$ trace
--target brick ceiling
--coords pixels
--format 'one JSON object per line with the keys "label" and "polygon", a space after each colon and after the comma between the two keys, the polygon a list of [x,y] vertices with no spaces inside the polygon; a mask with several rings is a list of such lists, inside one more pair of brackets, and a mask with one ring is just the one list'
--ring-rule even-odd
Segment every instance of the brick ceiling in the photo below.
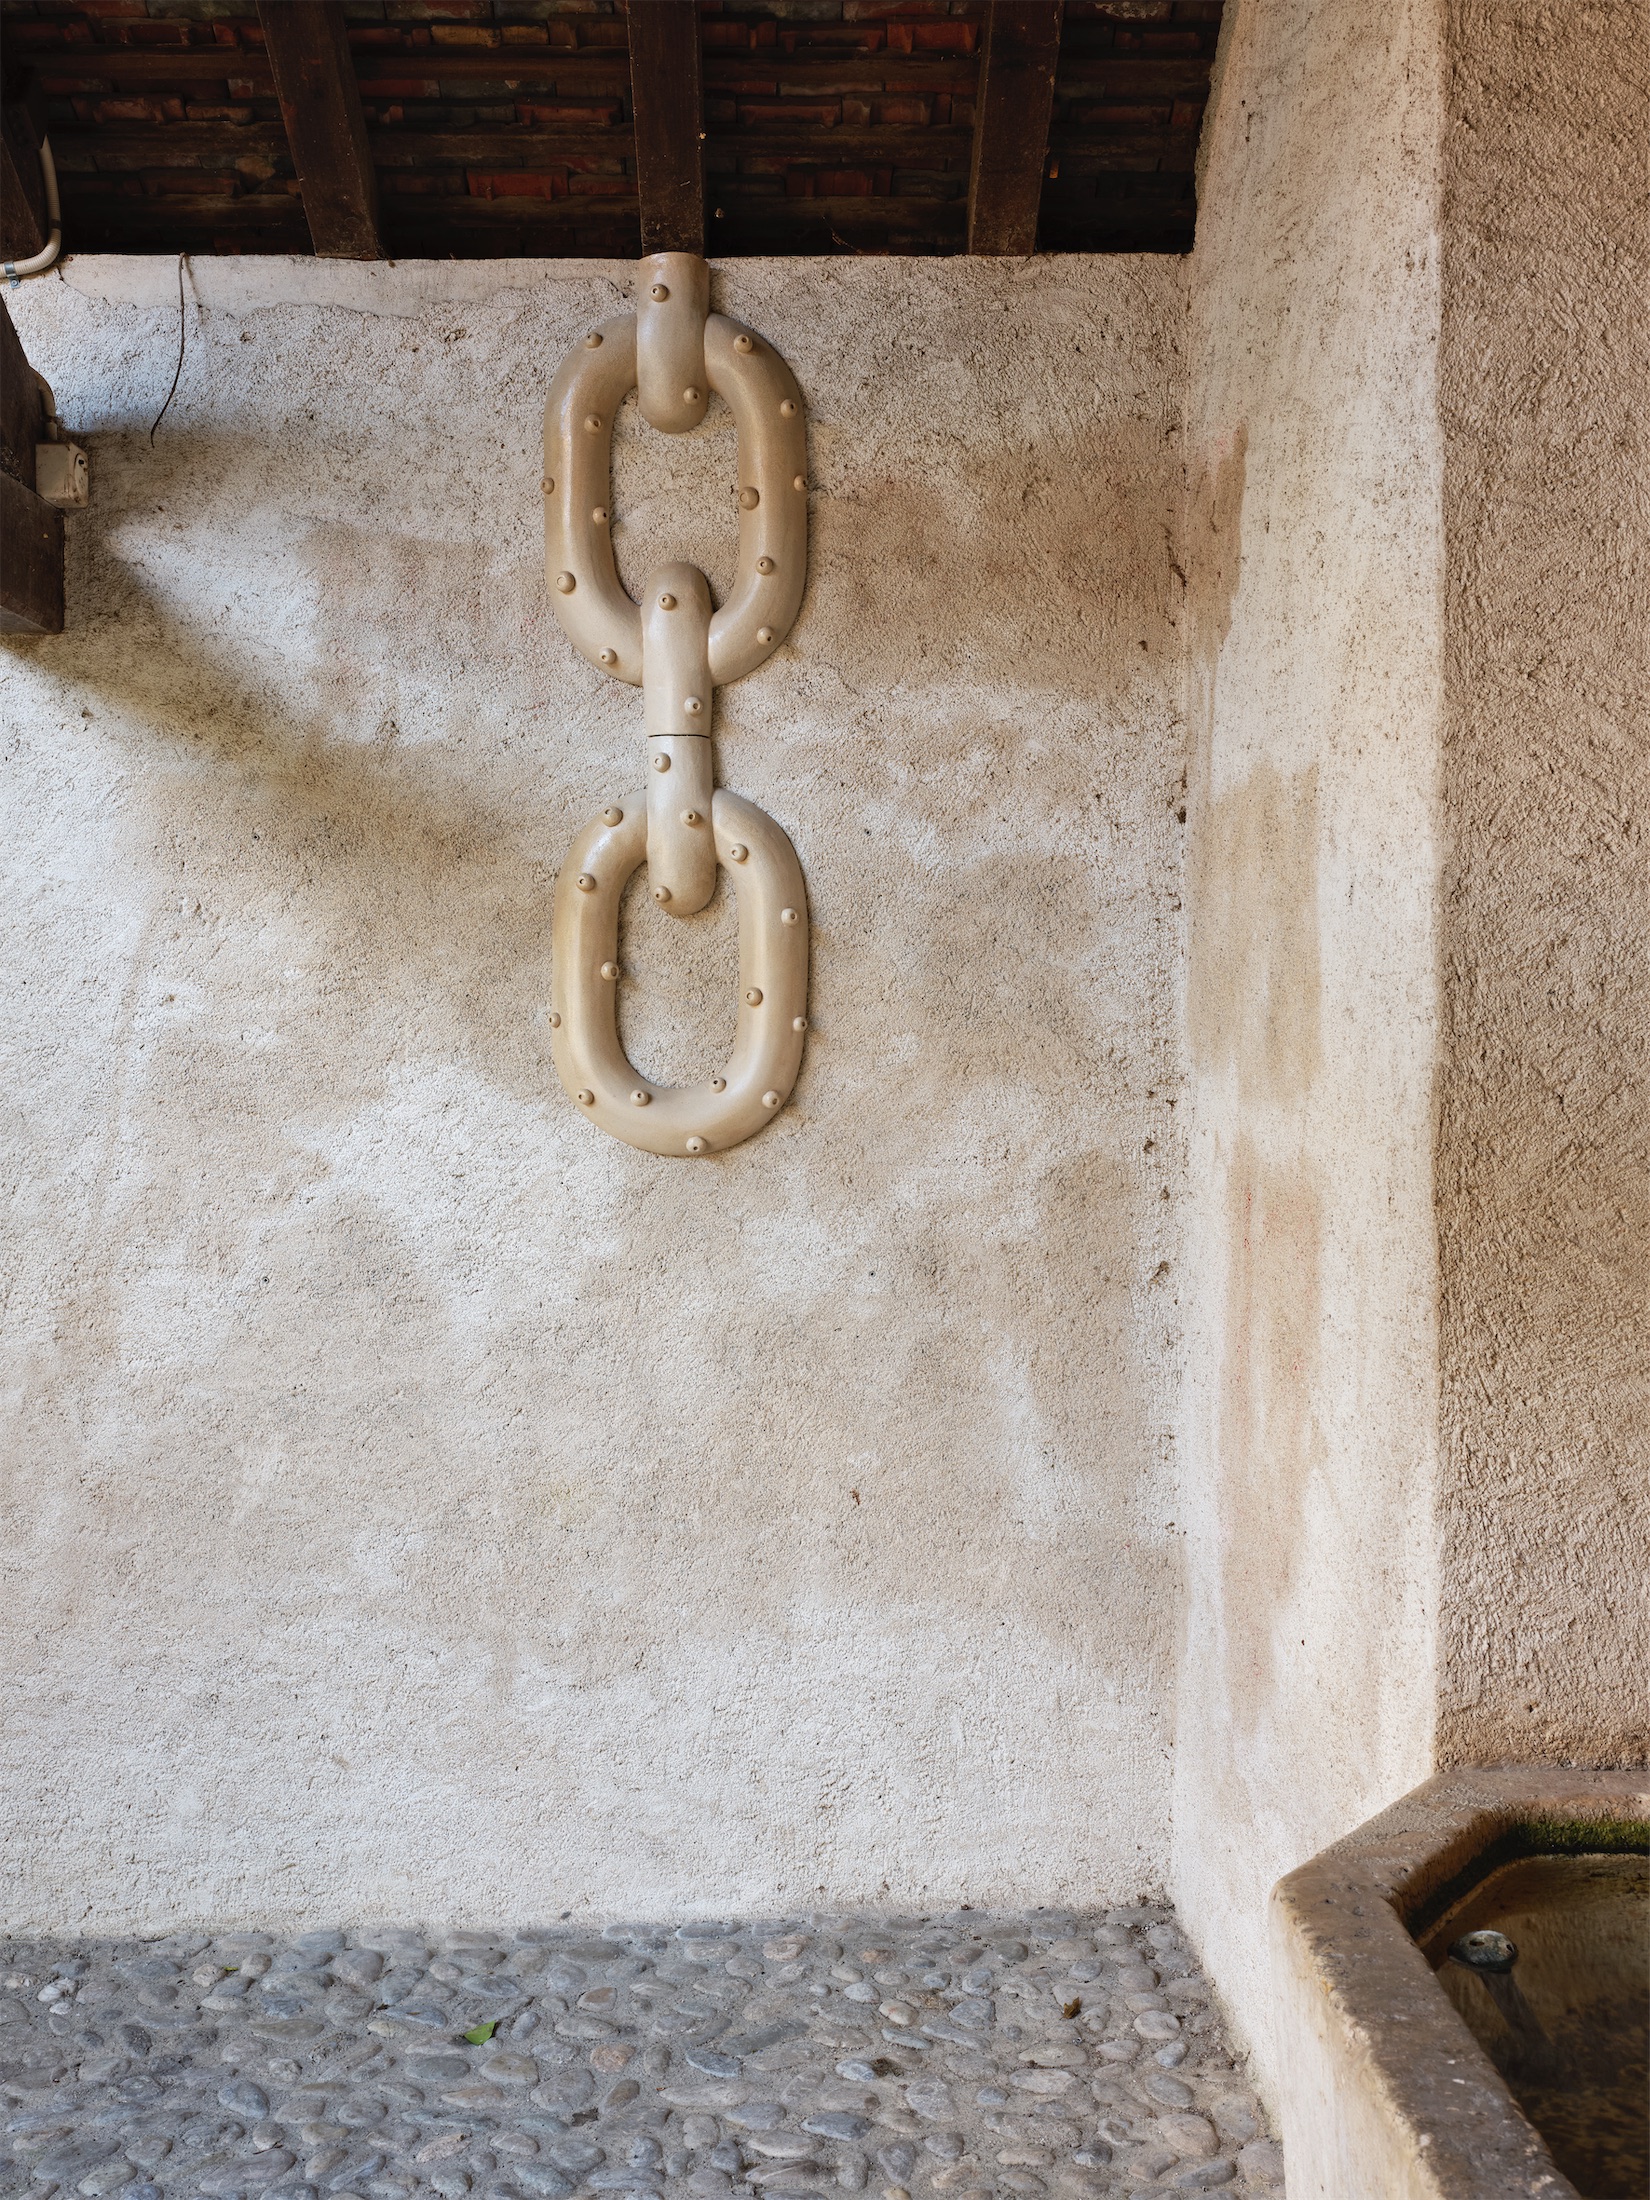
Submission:
{"label": "brick ceiling", "polygon": [[[392,256],[635,255],[641,247],[627,16],[622,0],[348,0],[344,13],[377,190],[382,251]],[[970,164],[986,0],[700,0],[705,239],[709,253],[957,252],[967,248]],[[59,170],[66,250],[308,252],[310,233],[254,0],[0,0],[8,73],[29,73]],[[1195,210],[1193,166],[1222,0],[1065,0],[1035,237],[1040,250],[1183,251],[1191,245]]]}

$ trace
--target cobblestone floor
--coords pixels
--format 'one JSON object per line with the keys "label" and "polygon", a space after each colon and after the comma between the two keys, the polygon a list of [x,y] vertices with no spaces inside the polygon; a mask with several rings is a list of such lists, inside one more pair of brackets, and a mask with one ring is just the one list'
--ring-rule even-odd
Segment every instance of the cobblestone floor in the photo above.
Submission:
{"label": "cobblestone floor", "polygon": [[1282,2194],[1282,2160],[1227,2044],[1194,1957],[1167,1911],[1135,1908],[1089,1914],[952,1912],[938,1918],[809,1917],[774,1923],[481,1932],[184,1933],[147,1941],[0,1944],[0,2101],[6,2116],[0,2191],[66,2200],[263,2200],[552,2200],[635,2193],[647,2200],[727,2200],[868,2191],[873,2200],[1071,2200],[1174,2191]]}

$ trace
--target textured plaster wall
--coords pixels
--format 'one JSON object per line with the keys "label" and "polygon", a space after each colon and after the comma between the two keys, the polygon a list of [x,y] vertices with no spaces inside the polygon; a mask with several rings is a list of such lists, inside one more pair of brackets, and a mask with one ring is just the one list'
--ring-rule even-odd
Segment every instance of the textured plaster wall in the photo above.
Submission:
{"label": "textured plaster wall", "polygon": [[[547,1028],[551,880],[573,827],[640,778],[641,700],[576,659],[545,607],[537,488],[539,408],[560,352],[624,296],[629,270],[597,263],[351,269],[282,262],[191,263],[178,397],[150,443],[176,355],[175,263],[82,260],[15,297],[24,342],[93,452],[93,506],[72,523],[69,632],[4,651],[8,1252],[0,1596],[6,1921],[106,1929],[178,1919],[432,1913],[449,1919],[846,1902],[1088,1900],[1163,1879],[1178,1540],[1171,1451],[1179,1319],[1175,1001],[1182,745],[1173,547],[1185,278],[1172,260],[738,263],[716,287],[789,355],[812,404],[813,580],[791,646],[720,704],[721,775],[781,819],[804,858],[816,927],[812,1041],[794,1105],[757,1141],[704,1164],[653,1160],[595,1134],[555,1086]],[[731,909],[673,923],[640,900],[629,921],[627,1031],[648,1071],[702,1074],[733,1028]],[[644,442],[629,420],[616,463],[621,561],[632,581],[671,553],[732,570],[732,430]]]}
{"label": "textured plaster wall", "polygon": [[1186,1026],[1188,1063],[1187,1350],[1183,1460],[1188,1577],[1175,1758],[1174,1885],[1192,1932],[1276,2084],[1265,1898],[1273,1881],[1431,1770],[1436,1447],[1435,1276],[1431,1160],[1438,945],[1434,914],[1442,560],[1436,391],[1439,21],[1426,0],[1250,0],[1230,18],[1210,125],[1191,295],[1185,568],[1191,577]]}
{"label": "textured plaster wall", "polygon": [[1650,988],[1646,982],[1645,824],[1650,684],[1650,8],[1643,0],[1459,0],[1453,7],[1444,202],[1442,401],[1449,562],[1443,791],[1448,852],[1441,918],[1445,1012],[1438,1164],[1444,1462],[1439,1748],[1445,1763],[1536,1757],[1614,1763],[1643,1758],[1650,1656],[1643,1578],[1650,1523],[1644,1323],[1650,1299]]}

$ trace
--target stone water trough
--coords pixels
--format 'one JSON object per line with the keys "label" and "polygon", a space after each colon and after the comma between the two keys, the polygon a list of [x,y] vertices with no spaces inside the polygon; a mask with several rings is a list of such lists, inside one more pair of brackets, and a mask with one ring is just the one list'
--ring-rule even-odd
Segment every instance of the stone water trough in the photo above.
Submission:
{"label": "stone water trough", "polygon": [[1650,2188],[1650,2099],[1646,2063],[1650,2007],[1650,1796],[1643,1773],[1519,1767],[1440,1774],[1282,1880],[1273,1893],[1272,1925],[1285,2079],[1281,2118],[1292,2200],[1640,2200]]}

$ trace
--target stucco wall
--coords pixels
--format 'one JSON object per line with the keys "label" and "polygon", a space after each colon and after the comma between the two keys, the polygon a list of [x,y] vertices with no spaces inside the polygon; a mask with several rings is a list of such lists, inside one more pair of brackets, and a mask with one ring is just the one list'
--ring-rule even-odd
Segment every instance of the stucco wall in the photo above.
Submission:
{"label": "stucco wall", "polygon": [[1191,1930],[1275,2084],[1265,1898],[1273,1881],[1429,1771],[1434,1679],[1436,1392],[1431,1154],[1436,1001],[1437,738],[1441,688],[1441,539],[1436,389],[1439,23],[1426,0],[1241,0],[1228,26],[1209,128],[1191,296],[1185,567],[1191,578],[1186,1020],[1188,1060],[1187,1361],[1183,1458],[1188,1577],[1175,1758],[1174,1886]]}
{"label": "stucco wall", "polygon": [[1650,1538],[1645,1322],[1650,1293],[1650,1032],[1644,844],[1650,715],[1650,7],[1642,0],[1453,0],[1444,200],[1441,387],[1449,557],[1443,793],[1448,852],[1440,923],[1446,1025],[1441,1063],[1438,1198],[1444,1458],[1439,1751],[1445,1764],[1528,1758],[1624,1764],[1646,1754],[1650,1640],[1643,1571]]}
{"label": "stucco wall", "polygon": [[[707,1163],[660,1162],[603,1139],[560,1095],[547,1049],[550,883],[572,829],[640,775],[641,701],[575,659],[546,610],[537,497],[539,408],[561,350],[623,298],[630,270],[594,263],[352,269],[255,260],[191,264],[179,394],[150,446],[178,335],[174,262],[77,261],[14,299],[24,342],[93,452],[93,506],[72,524],[69,632],[5,650],[9,1253],[0,1578],[6,1921],[101,1929],[187,1918],[639,1912],[834,1901],[1089,1900],[1163,1879],[1177,1533],[1171,1452],[1180,1275],[1174,1002],[1182,745],[1173,562],[1183,270],[1167,259],[737,264],[717,290],[786,350],[812,405],[813,579],[791,646],[720,705],[720,773],[792,832],[813,900],[815,1029],[794,1105],[755,1142]],[[681,1075],[732,1033],[732,921],[727,903],[684,925],[634,906],[629,1036],[648,1070]],[[731,430],[642,445],[630,424],[616,464],[623,567],[690,554],[725,582],[733,551]]]}

